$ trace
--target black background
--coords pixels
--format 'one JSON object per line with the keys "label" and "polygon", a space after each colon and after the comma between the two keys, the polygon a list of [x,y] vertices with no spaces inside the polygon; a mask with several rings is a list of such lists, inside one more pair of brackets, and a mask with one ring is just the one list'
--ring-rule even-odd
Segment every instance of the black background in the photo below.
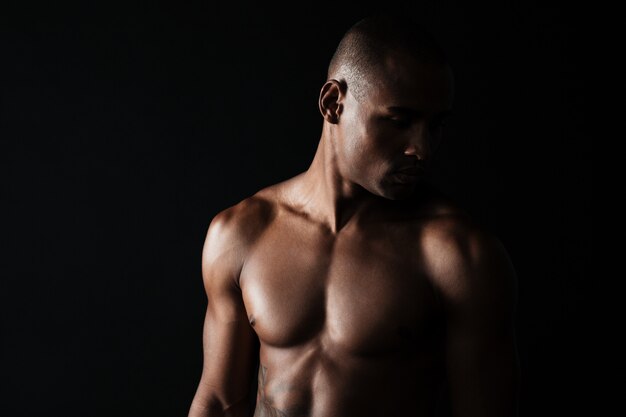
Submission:
{"label": "black background", "polygon": [[[359,3],[295,3],[279,6],[199,1],[142,4],[102,2],[27,4],[2,12],[0,121],[1,203],[2,210],[0,416],[185,416],[201,372],[201,329],[206,302],[200,275],[200,254],[207,226],[214,214],[264,187],[304,171],[312,159],[322,127],[316,101],[329,59],[344,29],[375,8]],[[384,2],[379,5],[405,8],[435,34],[447,50],[456,75],[455,114],[446,129],[447,140],[436,161],[435,180],[500,237],[509,250],[519,276],[518,332],[523,380],[520,416],[579,415],[587,404],[585,375],[588,371],[585,336],[591,330],[586,310],[591,228],[588,211],[591,185],[588,138],[583,133],[582,17],[568,5],[551,2]]]}

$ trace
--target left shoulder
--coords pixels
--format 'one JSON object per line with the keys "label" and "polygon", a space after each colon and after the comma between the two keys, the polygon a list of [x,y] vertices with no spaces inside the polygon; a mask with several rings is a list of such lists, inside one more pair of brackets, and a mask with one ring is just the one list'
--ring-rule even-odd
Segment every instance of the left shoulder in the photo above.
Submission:
{"label": "left shoulder", "polygon": [[516,275],[508,253],[501,241],[490,231],[475,222],[466,214],[460,211],[451,210],[443,215],[435,216],[425,223],[420,236],[420,244],[427,273],[436,288],[446,301],[453,304],[469,302],[490,302],[498,299],[513,305],[517,290]]}

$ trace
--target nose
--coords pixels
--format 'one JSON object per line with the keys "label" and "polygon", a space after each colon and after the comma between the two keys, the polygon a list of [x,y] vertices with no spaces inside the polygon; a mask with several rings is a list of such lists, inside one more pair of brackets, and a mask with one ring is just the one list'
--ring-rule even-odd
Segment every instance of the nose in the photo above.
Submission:
{"label": "nose", "polygon": [[431,155],[431,139],[429,130],[425,123],[417,123],[408,135],[408,143],[403,153],[408,156],[415,156],[419,160],[424,162],[430,159]]}

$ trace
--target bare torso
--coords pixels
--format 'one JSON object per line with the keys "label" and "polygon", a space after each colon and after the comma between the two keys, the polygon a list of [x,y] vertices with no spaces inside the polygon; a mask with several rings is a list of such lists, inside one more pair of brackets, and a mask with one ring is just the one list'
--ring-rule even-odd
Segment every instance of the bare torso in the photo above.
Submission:
{"label": "bare torso", "polygon": [[350,416],[434,416],[443,376],[443,323],[439,298],[424,268],[420,237],[425,226],[443,210],[425,195],[402,202],[385,201],[351,220],[336,235],[282,199],[287,183],[267,189],[255,196],[260,201],[258,211],[264,225],[247,254],[239,279],[245,310],[260,342],[257,402],[255,416],[312,416],[319,417]]}
{"label": "bare torso", "polygon": [[[188,417],[306,416],[311,417],[432,417],[443,414],[467,417],[516,417],[519,371],[514,324],[518,280],[504,245],[491,233],[424,182],[433,153],[441,139],[443,120],[452,109],[453,78],[450,66],[439,59],[439,52],[423,54],[433,40],[415,32],[411,22],[397,39],[386,35],[404,25],[395,20],[382,24],[376,19],[345,37],[347,43],[337,49],[317,103],[324,121],[317,149],[309,167],[300,174],[266,188],[215,215],[208,228],[202,254],[202,277],[208,300],[203,333],[203,370]],[[380,66],[358,53],[375,44],[381,45],[372,56],[380,57]],[[253,391],[257,368],[258,376],[256,399]]]}

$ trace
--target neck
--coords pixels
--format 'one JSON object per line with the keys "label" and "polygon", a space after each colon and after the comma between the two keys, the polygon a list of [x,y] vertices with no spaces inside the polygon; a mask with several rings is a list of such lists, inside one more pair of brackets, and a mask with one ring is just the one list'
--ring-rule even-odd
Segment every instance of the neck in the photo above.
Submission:
{"label": "neck", "polygon": [[339,170],[335,151],[330,136],[330,129],[326,124],[312,162],[308,169],[304,174],[298,192],[301,207],[310,215],[324,223],[333,233],[337,233],[352,219],[360,214],[362,210],[376,201],[377,197],[359,185],[343,177]]}

